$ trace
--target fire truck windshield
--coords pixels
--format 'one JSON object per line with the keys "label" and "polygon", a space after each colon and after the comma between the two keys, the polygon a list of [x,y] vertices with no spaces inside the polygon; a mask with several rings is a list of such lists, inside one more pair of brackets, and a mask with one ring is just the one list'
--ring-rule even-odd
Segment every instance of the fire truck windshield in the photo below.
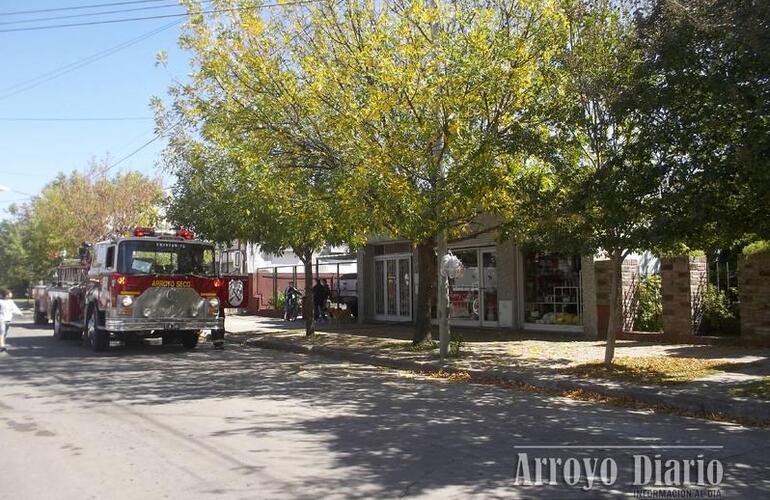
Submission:
{"label": "fire truck windshield", "polygon": [[120,243],[118,258],[118,272],[125,274],[166,274],[171,275],[178,274],[215,275],[214,252],[213,247],[197,243],[174,241],[131,240]]}

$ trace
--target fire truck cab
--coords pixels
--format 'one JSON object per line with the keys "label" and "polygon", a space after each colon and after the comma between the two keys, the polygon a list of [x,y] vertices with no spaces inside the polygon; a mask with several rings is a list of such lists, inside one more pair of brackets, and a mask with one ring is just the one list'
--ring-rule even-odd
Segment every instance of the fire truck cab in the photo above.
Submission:
{"label": "fire truck cab", "polygon": [[55,334],[57,327],[82,331],[83,344],[97,351],[103,351],[114,345],[121,345],[132,340],[155,339],[165,344],[179,342],[188,349],[196,347],[201,330],[210,330],[214,347],[222,347],[224,343],[224,312],[226,307],[245,307],[247,279],[241,276],[218,276],[216,272],[214,244],[194,239],[193,234],[186,230],[163,232],[150,228],[136,228],[132,234],[96,243],[85,259],[90,261],[82,285],[69,288],[69,295],[76,294],[81,297],[68,297],[68,301],[79,306],[77,317],[70,317],[65,320],[53,310]]}

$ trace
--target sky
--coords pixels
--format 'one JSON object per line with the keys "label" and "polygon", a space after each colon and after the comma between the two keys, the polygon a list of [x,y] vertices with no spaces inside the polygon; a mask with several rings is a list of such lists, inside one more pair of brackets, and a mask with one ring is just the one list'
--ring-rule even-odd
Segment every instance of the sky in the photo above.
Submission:
{"label": "sky", "polygon": [[[167,89],[175,80],[185,81],[190,70],[188,54],[177,47],[182,22],[158,31],[181,18],[167,18],[86,26],[24,31],[3,31],[11,29],[172,14],[185,12],[174,0],[32,0],[20,1],[0,0],[0,177],[0,201],[0,219],[8,217],[8,206],[38,192],[59,173],[86,169],[91,159],[103,159],[108,155],[112,163],[131,155],[115,167],[115,171],[137,170],[150,175],[160,174],[159,162],[164,140],[157,140],[132,155],[140,147],[155,137],[150,98],[157,96],[168,102]],[[47,20],[40,18],[78,15],[122,9],[147,9],[128,12]],[[156,66],[156,54],[162,50],[168,52],[168,65]],[[108,3],[121,4],[96,8],[68,9]],[[18,11],[61,9],[48,12],[14,14]],[[72,66],[80,66],[57,77],[51,77]],[[167,175],[163,175],[165,185],[173,180]],[[30,89],[29,83],[39,83]]]}

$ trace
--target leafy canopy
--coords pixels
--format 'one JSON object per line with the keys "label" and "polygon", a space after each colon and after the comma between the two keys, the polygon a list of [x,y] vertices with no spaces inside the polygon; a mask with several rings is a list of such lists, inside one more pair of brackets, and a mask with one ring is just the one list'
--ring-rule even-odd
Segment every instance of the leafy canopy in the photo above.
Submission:
{"label": "leafy canopy", "polygon": [[[208,189],[211,197],[229,194],[228,203],[238,200],[237,217],[249,215],[255,220],[230,224],[230,235],[248,235],[276,247],[290,243],[285,233],[298,232],[316,242],[315,230],[332,238],[360,240],[363,229],[382,231],[417,242],[434,236],[444,228],[459,236],[480,213],[510,213],[517,204],[507,186],[521,181],[524,171],[534,166],[530,149],[549,133],[537,112],[550,97],[542,78],[564,33],[565,23],[554,3],[528,0],[483,2],[468,0],[457,2],[395,1],[389,2],[330,2],[283,8],[274,16],[255,9],[241,9],[206,18],[194,15],[181,42],[194,53],[194,83],[174,89],[175,110],[194,131],[174,145],[186,160],[175,167],[184,181],[174,194],[191,202]],[[192,178],[212,183],[188,198]],[[192,219],[187,220],[209,228],[226,226]],[[294,218],[282,212],[287,205],[293,207]],[[324,211],[334,211],[334,220],[325,220]],[[304,214],[320,219],[306,225]],[[188,209],[171,210],[182,216]],[[223,8],[241,4],[222,2]]]}

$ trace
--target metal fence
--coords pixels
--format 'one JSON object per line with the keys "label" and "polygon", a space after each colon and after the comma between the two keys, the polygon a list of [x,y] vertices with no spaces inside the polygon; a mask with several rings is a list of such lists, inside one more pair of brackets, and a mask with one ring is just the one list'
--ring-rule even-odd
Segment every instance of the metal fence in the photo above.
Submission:
{"label": "metal fence", "polygon": [[[304,296],[311,291],[305,289],[304,265],[298,265],[263,267],[256,269],[253,274],[252,290],[257,312],[270,311],[282,311],[284,292],[291,282]],[[353,260],[342,260],[330,262],[315,262],[314,267],[314,285],[316,279],[325,279],[332,292],[332,302],[340,306],[357,294],[357,262]]]}

